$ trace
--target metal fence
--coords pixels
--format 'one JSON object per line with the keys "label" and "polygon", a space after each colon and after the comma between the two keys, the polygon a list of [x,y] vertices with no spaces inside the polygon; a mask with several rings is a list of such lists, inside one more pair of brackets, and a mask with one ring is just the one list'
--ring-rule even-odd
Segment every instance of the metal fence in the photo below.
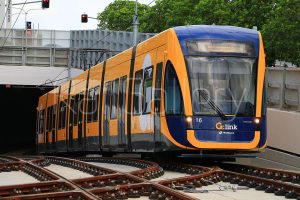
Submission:
{"label": "metal fence", "polygon": [[[71,57],[70,65],[73,67],[85,69],[90,67],[127,49],[133,46],[133,37],[132,32],[119,31],[101,30],[80,30],[76,31],[71,31],[70,57]],[[150,33],[139,33],[139,41],[143,41],[155,35],[156,34]]]}
{"label": "metal fence", "polygon": [[[89,68],[106,59],[115,55],[120,52],[132,47],[132,32],[101,30],[88,30],[68,31],[46,30],[3,29],[0,29],[0,65],[33,66],[65,66],[83,69]],[[141,33],[139,36],[141,42],[155,35],[151,33]]]}
{"label": "metal fence", "polygon": [[287,110],[292,111],[296,111],[300,112],[300,68],[293,68],[275,67],[267,68],[267,73],[268,95],[268,106],[270,107]]}
{"label": "metal fence", "polygon": [[5,29],[0,29],[0,65],[13,65],[20,66],[18,65],[39,66],[67,66],[69,62],[70,35],[70,31],[44,30]]}

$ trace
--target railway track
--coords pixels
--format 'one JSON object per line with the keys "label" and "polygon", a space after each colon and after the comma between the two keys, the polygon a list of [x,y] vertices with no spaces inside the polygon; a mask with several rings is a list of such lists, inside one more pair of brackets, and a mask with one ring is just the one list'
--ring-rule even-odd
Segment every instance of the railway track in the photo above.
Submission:
{"label": "railway track", "polygon": [[[212,199],[217,199],[218,195],[223,195],[221,199],[233,199],[233,196],[239,194],[246,195],[250,195],[249,191],[254,192],[261,197],[265,195],[271,199],[300,199],[300,173],[270,169],[231,164],[223,164],[217,167],[208,166],[200,166],[178,163],[164,163],[154,162],[136,159],[120,158],[85,157],[75,158],[65,158],[48,156],[44,157],[6,157],[0,156],[0,176],[16,172],[22,173],[29,176],[35,180],[31,183],[12,185],[0,185],[0,199],[46,199],[50,200],[63,199],[86,200],[92,199],[113,200],[138,199],[167,200]],[[81,174],[83,177],[68,177],[65,171],[59,171],[63,170],[73,171],[71,174]],[[123,166],[131,166],[130,171],[119,170]],[[0,179],[0,183],[5,182],[5,178]]]}

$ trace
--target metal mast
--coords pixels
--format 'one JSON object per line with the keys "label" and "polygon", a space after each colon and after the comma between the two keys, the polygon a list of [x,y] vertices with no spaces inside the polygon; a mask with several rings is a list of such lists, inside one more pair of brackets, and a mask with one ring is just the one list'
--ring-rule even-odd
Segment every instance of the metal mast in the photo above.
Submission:
{"label": "metal mast", "polygon": [[133,45],[136,45],[138,42],[138,27],[139,23],[138,18],[138,0],[136,0],[135,7],[135,14],[133,18],[133,25],[132,23],[133,27]]}

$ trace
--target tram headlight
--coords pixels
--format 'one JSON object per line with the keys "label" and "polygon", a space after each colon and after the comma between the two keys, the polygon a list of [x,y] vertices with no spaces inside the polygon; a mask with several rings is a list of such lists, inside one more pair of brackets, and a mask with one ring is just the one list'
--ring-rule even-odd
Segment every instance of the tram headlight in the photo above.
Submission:
{"label": "tram headlight", "polygon": [[188,129],[193,129],[193,118],[190,116],[186,117],[187,130]]}
{"label": "tram headlight", "polygon": [[259,118],[254,118],[254,121],[253,121],[256,127],[256,131],[259,131],[261,127],[261,119]]}

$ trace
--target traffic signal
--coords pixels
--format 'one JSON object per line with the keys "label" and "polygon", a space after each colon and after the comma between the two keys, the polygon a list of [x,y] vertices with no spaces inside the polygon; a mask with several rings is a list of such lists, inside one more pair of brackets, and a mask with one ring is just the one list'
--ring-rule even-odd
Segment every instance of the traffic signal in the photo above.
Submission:
{"label": "traffic signal", "polygon": [[26,24],[26,29],[31,29],[32,27],[32,23],[29,21],[27,21]]}
{"label": "traffic signal", "polygon": [[82,14],[81,17],[81,22],[83,23],[87,23],[88,21],[88,15],[86,14]]}
{"label": "traffic signal", "polygon": [[44,9],[45,8],[49,8],[49,6],[50,0],[42,0],[42,8]]}

